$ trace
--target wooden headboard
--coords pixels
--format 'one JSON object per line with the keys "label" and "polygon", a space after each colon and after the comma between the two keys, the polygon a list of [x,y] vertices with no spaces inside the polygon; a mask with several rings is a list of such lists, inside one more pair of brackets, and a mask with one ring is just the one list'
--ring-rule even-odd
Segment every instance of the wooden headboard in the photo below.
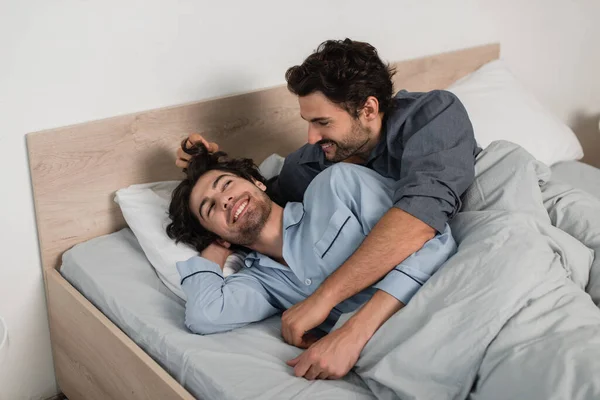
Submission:
{"label": "wooden headboard", "polygon": [[[181,172],[174,165],[175,151],[182,138],[193,132],[204,132],[206,137],[216,142],[232,156],[251,157],[258,163],[272,153],[286,155],[306,142],[306,124],[300,117],[296,98],[283,86],[247,93],[161,109],[147,111],[66,127],[28,134],[27,140],[39,239],[44,271],[59,267],[62,253],[77,243],[115,231],[125,226],[120,210],[113,201],[114,191],[132,184],[182,178]],[[482,65],[499,57],[500,45],[492,44],[483,46],[396,63],[395,87],[417,92],[444,88]]]}

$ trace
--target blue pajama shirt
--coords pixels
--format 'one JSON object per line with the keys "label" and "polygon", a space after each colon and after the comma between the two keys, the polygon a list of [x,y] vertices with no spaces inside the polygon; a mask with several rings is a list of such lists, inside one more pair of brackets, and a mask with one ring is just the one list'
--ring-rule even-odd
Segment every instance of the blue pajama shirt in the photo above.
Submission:
{"label": "blue pajama shirt", "polygon": [[[283,257],[288,266],[283,265],[263,254],[251,251],[244,260],[246,268],[225,278],[217,264],[198,256],[176,264],[182,280],[182,288],[187,297],[185,323],[190,330],[199,334],[210,334],[231,330],[263,319],[289,308],[313,294],[320,284],[352,255],[382,216],[393,207],[399,181],[384,177],[372,170],[358,165],[339,163],[328,168],[313,179],[305,192],[303,203],[291,202],[285,205],[283,219]],[[413,296],[457,249],[449,227],[446,223],[444,229],[372,286],[338,304],[320,328],[329,331],[342,313],[352,312],[368,301],[378,289],[387,292],[406,305]]]}

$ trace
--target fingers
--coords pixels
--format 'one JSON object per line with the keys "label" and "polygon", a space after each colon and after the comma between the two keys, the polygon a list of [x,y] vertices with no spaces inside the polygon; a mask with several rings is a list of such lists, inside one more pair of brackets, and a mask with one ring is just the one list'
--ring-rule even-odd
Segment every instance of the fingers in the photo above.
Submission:
{"label": "fingers", "polygon": [[219,147],[216,143],[212,142],[210,142],[206,145],[209,152],[210,153],[214,153],[218,151],[219,151]]}
{"label": "fingers", "polygon": [[317,378],[322,372],[319,367],[313,364],[310,367],[304,376],[307,380],[313,380]]}
{"label": "fingers", "polygon": [[281,318],[282,324],[282,335],[286,343],[298,347],[303,348],[307,348],[308,346],[306,343],[303,347],[303,338],[305,331],[299,326],[299,322],[297,317],[298,313],[298,306],[302,303],[298,303],[287,310],[283,313]]}
{"label": "fingers", "polygon": [[301,355],[293,359],[286,362],[287,365],[291,367],[295,367],[295,366],[299,361],[301,357]]}
{"label": "fingers", "polygon": [[186,147],[188,147],[199,142],[201,142],[205,144],[205,147],[207,143],[206,141],[200,134],[196,133],[193,133],[189,135],[186,143]]}
{"label": "fingers", "polygon": [[302,342],[301,344],[302,348],[307,348],[311,346],[319,340],[319,338],[315,335],[311,333],[306,333],[302,338]]}
{"label": "fingers", "polygon": [[200,142],[205,145],[209,153],[213,153],[218,151],[219,147],[216,143],[207,141],[204,137],[197,133],[194,133],[190,134],[186,143],[186,147],[188,147],[192,145]]}
{"label": "fingers", "polygon": [[303,335],[301,339],[301,342],[295,347],[298,347],[303,349],[307,349],[310,347],[320,339],[314,335],[308,333],[304,335]]}
{"label": "fingers", "polygon": [[328,379],[332,379],[334,378],[330,378],[330,376],[328,372],[324,371],[322,371],[317,377],[316,379],[321,380]]}
{"label": "fingers", "polygon": [[[205,139],[200,134],[196,133],[191,133],[188,137],[185,143],[185,147],[188,148],[197,143],[203,143],[207,149],[209,153],[214,153],[219,151],[219,146],[213,142],[209,142]],[[185,170],[188,166],[192,155],[187,154],[180,146],[177,151],[176,166]]]}
{"label": "fingers", "polygon": [[300,348],[306,348],[309,346],[306,346],[302,347],[303,341],[304,332],[302,332],[292,328],[291,340],[293,345]]}
{"label": "fingers", "polygon": [[[306,356],[306,352],[301,355],[299,360],[294,369],[295,376],[300,377],[305,376],[311,367],[312,365],[311,361],[310,361],[309,357]],[[315,378],[318,374],[318,372],[315,376]]]}
{"label": "fingers", "polygon": [[182,160],[185,161],[189,161],[191,157],[191,155],[187,154],[182,148],[178,148],[177,153],[177,158]]}
{"label": "fingers", "polygon": [[187,168],[191,157],[190,155],[184,152],[182,148],[178,148],[177,153],[176,166],[183,169]]}
{"label": "fingers", "polygon": [[294,374],[298,377],[304,377],[309,380],[320,379],[337,379],[324,368],[323,369],[321,364],[315,356],[309,352],[305,352],[293,359],[286,362],[287,365],[294,368]]}
{"label": "fingers", "polygon": [[184,160],[178,159],[177,159],[175,163],[178,168],[184,169],[188,167],[189,162]]}
{"label": "fingers", "polygon": [[294,324],[284,323],[282,326],[282,334],[286,343],[301,348],[307,348],[310,346],[306,343],[303,343],[304,332],[298,329]]}

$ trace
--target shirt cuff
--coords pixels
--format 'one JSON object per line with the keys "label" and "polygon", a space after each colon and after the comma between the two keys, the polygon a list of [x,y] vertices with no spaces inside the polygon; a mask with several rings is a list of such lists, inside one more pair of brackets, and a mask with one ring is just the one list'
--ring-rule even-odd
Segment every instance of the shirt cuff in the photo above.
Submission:
{"label": "shirt cuff", "polygon": [[382,290],[394,297],[405,305],[407,305],[411,298],[415,295],[422,285],[410,276],[397,269],[393,269],[380,281],[373,286],[377,289]]}
{"label": "shirt cuff", "polygon": [[443,233],[445,229],[445,226],[449,219],[445,212],[441,210],[442,206],[439,199],[425,196],[408,196],[400,198],[394,205],[394,207],[398,208],[417,218],[434,229],[439,233]]}
{"label": "shirt cuff", "polygon": [[219,265],[207,259],[197,256],[195,256],[186,261],[178,262],[177,261],[176,266],[178,271],[181,278],[181,285],[189,278],[194,275],[197,275],[203,273],[207,273],[212,275],[216,275],[223,279],[222,271]]}

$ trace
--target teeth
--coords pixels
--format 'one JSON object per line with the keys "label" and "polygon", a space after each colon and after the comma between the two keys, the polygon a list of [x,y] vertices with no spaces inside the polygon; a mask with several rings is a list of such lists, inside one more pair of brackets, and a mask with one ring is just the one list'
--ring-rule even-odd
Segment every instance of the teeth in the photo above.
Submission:
{"label": "teeth", "polygon": [[248,202],[246,201],[239,207],[234,216],[234,222],[237,221],[238,218],[241,213],[245,208],[247,206]]}

